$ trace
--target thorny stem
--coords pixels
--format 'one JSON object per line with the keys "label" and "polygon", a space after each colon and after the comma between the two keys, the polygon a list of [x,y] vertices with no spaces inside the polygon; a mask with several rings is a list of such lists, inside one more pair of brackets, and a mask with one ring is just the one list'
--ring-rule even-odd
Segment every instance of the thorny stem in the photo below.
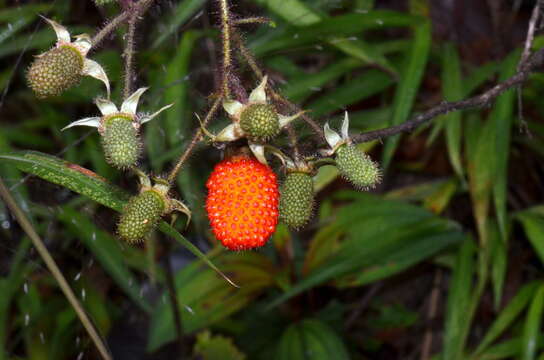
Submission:
{"label": "thorny stem", "polygon": [[[191,154],[193,150],[199,141],[202,135],[202,128],[199,128],[195,133],[190,143],[183,154],[181,155],[176,164],[167,177],[167,181],[171,184],[175,179],[178,173],[184,164]],[[206,126],[218,110],[222,100],[222,96],[218,96],[202,122],[202,126]]]}
{"label": "thorny stem", "polygon": [[130,17],[129,22],[128,30],[126,36],[126,44],[125,49],[123,53],[124,60],[124,82],[123,97],[125,100],[129,97],[132,92],[132,86],[134,78],[133,71],[134,41],[134,36],[136,28],[138,13],[135,11],[133,15]]}
{"label": "thorny stem", "polygon": [[518,73],[505,81],[494,86],[483,93],[460,101],[452,102],[443,101],[438,105],[414,117],[408,121],[399,125],[377,130],[367,132],[352,136],[351,139],[357,143],[367,142],[411,131],[420,125],[429,121],[440,115],[464,109],[487,106],[497,97],[504,92],[523,83],[536,68],[544,64],[544,49],[541,49],[528,58],[526,62],[522,65]]}
{"label": "thorny stem", "polygon": [[228,99],[230,94],[229,87],[229,76],[232,64],[231,53],[231,30],[229,9],[227,0],[219,0],[220,5],[222,42],[223,50],[222,78],[222,87],[223,97]]}
{"label": "thorny stem", "polygon": [[129,10],[123,12],[116,17],[108,23],[98,32],[94,36],[91,41],[93,49],[95,48],[112,32],[127,20],[132,12],[128,11]]}
{"label": "thorny stem", "polygon": [[15,201],[13,197],[0,177],[0,198],[1,196],[22,228],[31,240],[33,244],[42,258],[48,269],[58,283],[65,296],[73,308],[87,332],[97,348],[101,356],[105,360],[112,360],[112,357],[102,339],[95,328],[92,322],[85,311],[50,253],[30,222]]}
{"label": "thorny stem", "polygon": [[124,60],[124,83],[123,98],[126,99],[131,95],[133,86],[134,78],[133,69],[135,40],[134,39],[137,23],[153,2],[155,0],[140,0],[139,2],[131,6],[127,11],[131,13],[128,22],[128,28],[126,36],[125,47],[123,54]]}

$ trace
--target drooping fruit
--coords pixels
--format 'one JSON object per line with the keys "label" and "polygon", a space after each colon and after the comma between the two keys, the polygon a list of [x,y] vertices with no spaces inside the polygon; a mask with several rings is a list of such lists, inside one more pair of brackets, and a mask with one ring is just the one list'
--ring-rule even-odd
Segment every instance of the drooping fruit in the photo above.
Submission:
{"label": "drooping fruit", "polygon": [[110,118],[106,118],[103,125],[102,137],[101,138],[105,157],[108,163],[119,169],[126,169],[136,164],[141,150],[141,144],[137,130],[131,117],[127,116],[116,115]]}
{"label": "drooping fruit", "polygon": [[206,209],[213,232],[218,240],[227,248],[233,250],[243,250],[263,246],[274,232],[278,221],[278,202],[279,194],[276,176],[270,167],[261,163],[254,158],[244,155],[239,155],[224,160],[216,165],[206,184],[208,191],[206,203]]}
{"label": "drooping fruit", "polygon": [[253,104],[248,106],[243,111],[240,116],[240,125],[242,129],[251,140],[258,142],[265,142],[277,136],[280,132],[279,115],[271,104]]}
{"label": "drooping fruit", "polygon": [[343,144],[336,152],[336,164],[342,176],[352,183],[355,188],[362,189],[372,188],[381,181],[381,177],[380,170],[376,162],[375,162],[366,154],[353,145]]}
{"label": "drooping fruit", "polygon": [[279,205],[280,217],[285,224],[294,229],[298,229],[306,225],[312,215],[314,199],[314,194],[313,181],[311,175],[305,172],[289,172],[280,189],[280,201]]}
{"label": "drooping fruit", "polygon": [[63,45],[52,49],[43,54],[37,56],[35,60],[30,67],[27,74],[27,79],[30,86],[38,98],[45,98],[59,95],[66,90],[75,85],[80,81],[83,68],[84,58],[78,50],[71,46],[67,45]]}
{"label": "drooping fruit", "polygon": [[133,243],[141,241],[147,236],[156,225],[167,208],[165,198],[158,191],[151,189],[143,191],[139,194],[131,198],[123,210],[118,226],[117,230],[119,237],[129,243]]}

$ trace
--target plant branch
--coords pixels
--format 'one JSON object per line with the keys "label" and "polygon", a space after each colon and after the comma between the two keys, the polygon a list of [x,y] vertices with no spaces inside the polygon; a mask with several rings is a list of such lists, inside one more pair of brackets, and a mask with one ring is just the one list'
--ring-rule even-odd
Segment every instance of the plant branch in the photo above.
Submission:
{"label": "plant branch", "polygon": [[113,19],[99,31],[94,35],[91,41],[93,49],[95,48],[111,33],[121,25],[128,20],[131,13],[132,12],[127,10],[123,12]]}
{"label": "plant branch", "polygon": [[399,134],[404,132],[408,132],[440,115],[464,109],[489,106],[493,100],[506,91],[525,82],[531,73],[538,67],[544,64],[544,49],[541,49],[528,58],[526,62],[521,65],[520,69],[515,75],[503,82],[496,85],[479,95],[464,100],[453,102],[443,101],[438,105],[420,114],[415,116],[407,122],[394,126],[382,129],[367,132],[352,136],[351,139],[357,143],[368,142],[373,140],[380,139]]}
{"label": "plant branch", "polygon": [[22,228],[31,240],[49,270],[59,285],[65,296],[73,308],[87,332],[97,348],[101,356],[105,360],[112,360],[112,357],[103,341],[82,306],[73,292],[58,266],[41,239],[23,212],[17,204],[0,177],[0,197],[3,199]]}
{"label": "plant branch", "polygon": [[221,21],[222,44],[223,50],[222,77],[222,96],[225,98],[229,98],[230,93],[229,88],[229,79],[230,71],[232,66],[231,49],[231,33],[230,16],[228,4],[228,0],[219,0],[220,7]]}
{"label": "plant branch", "polygon": [[129,97],[132,92],[132,86],[134,79],[133,71],[134,43],[134,38],[136,27],[137,20],[138,16],[138,12],[134,11],[129,20],[128,29],[126,36],[126,43],[125,48],[123,53],[124,63],[124,80],[123,97],[125,100]]}
{"label": "plant branch", "polygon": [[202,136],[202,128],[206,126],[215,114],[219,108],[223,98],[222,96],[218,96],[202,122],[202,127],[198,129],[195,133],[191,141],[183,154],[181,155],[176,164],[169,174],[167,179],[169,183],[173,183],[176,177],[183,165],[189,157]]}
{"label": "plant branch", "polygon": [[127,10],[130,14],[128,21],[128,28],[125,41],[125,48],[123,53],[124,63],[124,83],[123,98],[126,99],[132,94],[134,79],[133,69],[135,45],[134,37],[136,30],[136,26],[141,17],[147,10],[150,7],[154,0],[140,0],[139,2],[133,5]]}

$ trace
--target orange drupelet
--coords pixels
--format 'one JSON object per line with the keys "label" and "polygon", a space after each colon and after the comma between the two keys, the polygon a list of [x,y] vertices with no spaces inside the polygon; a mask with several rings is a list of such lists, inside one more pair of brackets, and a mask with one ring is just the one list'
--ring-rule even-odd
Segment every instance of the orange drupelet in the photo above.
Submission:
{"label": "orange drupelet", "polygon": [[278,221],[278,208],[279,194],[276,176],[269,166],[260,163],[254,158],[243,155],[235,156],[218,163],[207,181],[208,195],[206,202],[206,209],[212,229],[217,239],[221,241],[224,246],[232,250],[243,250],[263,246],[274,232]]}

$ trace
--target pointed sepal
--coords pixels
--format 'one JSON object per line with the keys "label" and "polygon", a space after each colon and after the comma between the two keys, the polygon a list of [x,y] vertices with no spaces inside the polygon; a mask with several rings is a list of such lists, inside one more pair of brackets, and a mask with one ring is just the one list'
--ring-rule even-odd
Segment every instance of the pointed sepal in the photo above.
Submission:
{"label": "pointed sepal", "polygon": [[95,98],[95,103],[99,109],[102,115],[105,116],[111,115],[117,113],[118,113],[118,109],[114,103],[107,99],[101,98],[97,98],[96,100]]}
{"label": "pointed sepal", "polygon": [[239,113],[244,106],[243,104],[238,101],[234,100],[224,100],[222,104],[224,109],[230,116],[234,116]]}
{"label": "pointed sepal", "polygon": [[278,115],[279,119],[279,127],[282,128],[284,127],[294,120],[298,118],[307,111],[301,111],[291,116],[280,115],[282,114],[280,114]]}
{"label": "pointed sepal", "polygon": [[156,117],[162,112],[167,109],[173,106],[173,102],[172,104],[169,104],[163,107],[154,113],[150,115],[145,115],[140,118],[140,124],[143,124],[152,120]]}
{"label": "pointed sepal", "polygon": [[61,129],[61,131],[63,131],[69,128],[76,126],[86,126],[98,128],[100,125],[100,118],[98,117],[87,117],[89,118],[84,118],[73,122]]}
{"label": "pointed sepal", "polygon": [[265,155],[265,149],[264,145],[261,144],[249,143],[249,147],[256,159],[261,163],[268,166],[267,161]]}
{"label": "pointed sepal", "polygon": [[342,139],[338,133],[330,128],[329,123],[327,122],[324,127],[324,135],[326,140],[330,147],[334,149],[342,140]]}
{"label": "pointed sepal", "polygon": [[108,78],[103,68],[98,63],[94,61],[89,59],[85,59],[83,68],[82,75],[90,76],[95,78],[101,81],[105,84],[107,91],[107,97],[110,98],[110,86]]}
{"label": "pointed sepal", "polygon": [[132,114],[136,114],[138,104],[141,96],[148,88],[146,87],[142,87],[137,90],[132,94],[122,103],[121,108],[121,112],[124,113]]}
{"label": "pointed sepal", "polygon": [[40,15],[40,17],[41,17],[51,25],[55,32],[57,37],[57,41],[60,42],[70,43],[71,39],[70,38],[70,34],[66,28],[58,23],[52,20]]}
{"label": "pointed sepal", "polygon": [[267,76],[264,76],[261,82],[250,94],[249,98],[249,102],[254,103],[266,103],[267,99],[265,90],[267,83]]}

